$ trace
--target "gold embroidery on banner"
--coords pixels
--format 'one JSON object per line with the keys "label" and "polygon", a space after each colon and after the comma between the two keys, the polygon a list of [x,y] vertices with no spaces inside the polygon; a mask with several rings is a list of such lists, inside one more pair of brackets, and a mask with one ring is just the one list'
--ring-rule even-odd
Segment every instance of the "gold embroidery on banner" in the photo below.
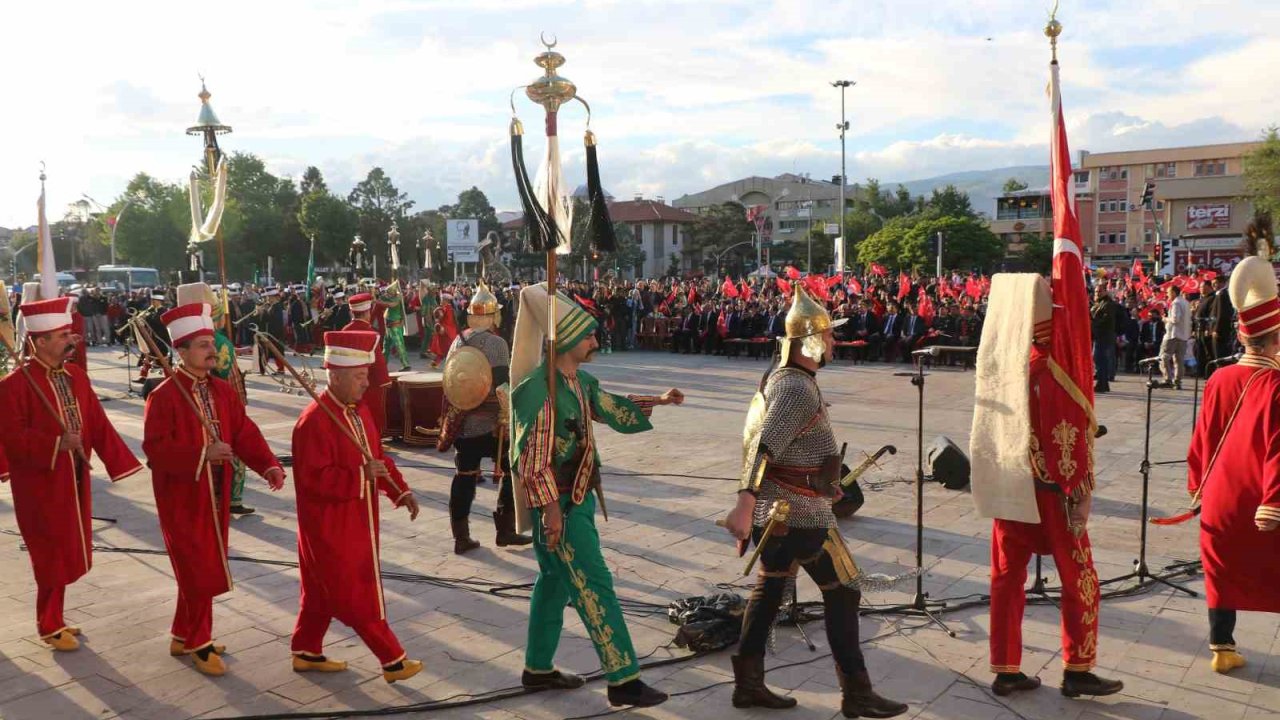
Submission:
{"label": "gold embroidery on banner", "polygon": [[569,439],[562,437],[555,437],[555,458],[563,457],[569,453]]}
{"label": "gold embroidery on banner", "polygon": [[1052,432],[1053,443],[1060,448],[1060,458],[1057,464],[1058,469],[1064,480],[1070,481],[1078,468],[1076,460],[1072,457],[1079,432],[1079,429],[1067,421],[1062,419],[1054,428]]}
{"label": "gold embroidery on banner", "polygon": [[562,537],[556,552],[565,566],[570,582],[577,591],[575,601],[586,623],[589,634],[593,642],[597,647],[602,660],[602,668],[605,673],[612,673],[626,668],[632,663],[632,659],[617,648],[613,641],[614,630],[607,622],[605,610],[600,603],[598,595],[589,587],[585,573],[572,565],[575,552],[568,540]]}
{"label": "gold embroidery on banner", "polygon": [[1039,438],[1035,433],[1031,433],[1030,438],[1030,452],[1029,452],[1031,468],[1036,479],[1041,480],[1045,480],[1048,475],[1046,458],[1040,444]]}

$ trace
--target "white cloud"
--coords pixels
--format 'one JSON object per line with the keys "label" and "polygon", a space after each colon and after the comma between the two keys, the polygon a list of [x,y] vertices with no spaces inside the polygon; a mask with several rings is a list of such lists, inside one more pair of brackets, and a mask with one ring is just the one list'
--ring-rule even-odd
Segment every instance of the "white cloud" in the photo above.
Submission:
{"label": "white cloud", "polygon": [[[685,2],[653,0],[370,0],[366,1],[228,0],[215,8],[158,0],[114,4],[62,1],[5,5],[0,27],[15,28],[0,46],[0,96],[9,100],[0,146],[0,226],[33,223],[39,160],[49,163],[51,206],[58,207],[86,192],[107,202],[137,170],[176,180],[199,158],[199,141],[182,134],[198,111],[196,72],[207,73],[217,112],[236,129],[223,146],[261,155],[275,172],[295,176],[308,164],[319,165],[334,188],[346,189],[377,163],[424,208],[450,202],[461,190],[478,185],[501,207],[515,205],[505,136],[510,90],[535,78],[539,31],[558,32],[568,75],[592,104],[606,186],[621,197],[637,191],[673,197],[745,175],[798,171],[824,178],[838,171],[839,93],[828,84],[839,77],[858,81],[848,92],[849,176],[902,180],[959,170],[1044,162],[1048,117],[1044,95],[1048,56],[1043,7],[1020,0],[827,2],[819,0]],[[1250,139],[1280,116],[1280,44],[1267,33],[1280,19],[1280,4],[1263,0],[1186,0],[1155,13],[1143,6],[1086,0],[1064,9],[1060,54],[1073,149],[1103,150]],[[582,110],[566,109],[561,124],[570,183],[581,179]],[[536,107],[516,95],[530,135],[526,151],[530,165],[538,158]]]}

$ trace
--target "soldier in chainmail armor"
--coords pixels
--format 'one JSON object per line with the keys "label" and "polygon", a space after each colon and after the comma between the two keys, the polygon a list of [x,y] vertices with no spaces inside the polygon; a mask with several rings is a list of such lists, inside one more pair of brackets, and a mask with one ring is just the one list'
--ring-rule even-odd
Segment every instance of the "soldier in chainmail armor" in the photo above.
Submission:
{"label": "soldier in chainmail armor", "polygon": [[[815,372],[833,357],[834,345],[833,329],[846,320],[832,321],[826,310],[798,286],[786,322],[776,369],[771,367],[751,405],[744,434],[744,465],[737,505],[728,518],[727,527],[740,539],[762,543],[757,580],[746,608],[738,654],[733,657],[735,688],[732,700],[735,707],[791,708],[797,704],[793,698],[776,695],[764,684],[764,658],[769,636],[790,579],[803,567],[822,592],[826,630],[842,692],[843,717],[889,718],[906,712],[909,706],[880,697],[873,689],[859,645],[858,609],[860,601],[859,572],[837,528],[831,504],[840,498],[841,459]],[[772,515],[782,502],[790,505],[784,523],[776,522],[768,538],[763,537]]]}
{"label": "soldier in chainmail armor", "polygon": [[450,356],[462,347],[476,348],[484,354],[491,368],[493,390],[485,401],[474,409],[462,412],[452,407],[448,409],[442,428],[440,450],[446,450],[451,442],[455,449],[455,474],[450,491],[449,508],[451,529],[455,540],[455,553],[460,554],[476,549],[481,544],[470,537],[469,518],[478,483],[482,481],[481,461],[486,457],[495,460],[495,478],[500,478],[499,495],[493,516],[496,529],[496,544],[501,547],[530,545],[533,538],[516,532],[511,474],[508,455],[500,449],[500,438],[505,436],[507,428],[500,420],[501,412],[496,390],[508,381],[510,353],[507,343],[494,332],[500,308],[496,297],[482,284],[470,301],[467,318],[468,328],[456,337],[449,350]]}

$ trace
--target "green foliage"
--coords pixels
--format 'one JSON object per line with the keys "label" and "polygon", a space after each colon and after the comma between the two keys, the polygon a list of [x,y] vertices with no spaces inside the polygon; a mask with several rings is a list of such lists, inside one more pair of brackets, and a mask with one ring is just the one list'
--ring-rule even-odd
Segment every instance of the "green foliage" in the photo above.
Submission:
{"label": "green foliage", "polygon": [[1245,156],[1243,174],[1248,199],[1252,202],[1256,211],[1269,213],[1274,217],[1280,217],[1280,134],[1275,126],[1268,129],[1261,147]]}
{"label": "green foliage", "polygon": [[321,172],[316,166],[308,166],[300,182],[299,190],[301,195],[305,196],[317,193],[322,193],[329,192]]}
{"label": "green foliage", "polygon": [[1048,234],[1043,235],[1037,234],[1029,234],[1023,236],[1026,240],[1025,246],[1021,258],[1026,271],[1040,273],[1046,275],[1051,273],[1052,266],[1053,240]]}
{"label": "green foliage", "polygon": [[715,270],[711,267],[705,267],[708,263],[714,266],[715,256],[740,243],[752,243],[754,236],[755,228],[746,218],[746,209],[742,204],[735,202],[727,202],[710,208],[688,227],[686,251],[699,258],[705,258],[703,270]]}
{"label": "green foliage", "polygon": [[915,268],[933,268],[936,256],[929,252],[929,240],[941,230],[944,234],[943,267],[986,269],[992,267],[1003,258],[1004,248],[1001,240],[978,219],[966,217],[944,216],[929,212],[891,219],[882,229],[861,244],[858,251],[858,261],[864,265],[877,262],[904,269]]}
{"label": "green foliage", "polygon": [[1010,193],[1022,191],[1028,189],[1028,185],[1014,177],[1010,177],[1005,182],[1003,186],[1003,193]]}
{"label": "green foliage", "polygon": [[407,212],[416,204],[406,194],[399,191],[382,168],[374,167],[363,180],[355,186],[348,196],[348,201],[357,211],[359,233],[371,252],[378,253],[380,269],[388,266],[386,250],[386,238],[393,222],[404,226]]}
{"label": "green foliage", "polygon": [[967,193],[959,191],[954,185],[949,184],[940,190],[934,189],[931,197],[927,202],[926,209],[934,211],[938,214],[944,216],[977,218],[976,214],[972,207]]}
{"label": "green foliage", "polygon": [[[186,267],[186,248],[191,221],[187,191],[182,186],[162,182],[144,173],[139,173],[130,181],[121,197],[114,201],[107,214],[119,217],[116,231],[117,261],[143,267],[154,267],[164,270]],[[119,215],[126,197],[137,196],[123,215]]]}
{"label": "green foliage", "polygon": [[301,199],[298,217],[301,233],[308,238],[315,236],[316,265],[322,267],[326,266],[345,265],[350,245],[358,229],[358,221],[355,211],[347,202],[323,189],[305,194]]}

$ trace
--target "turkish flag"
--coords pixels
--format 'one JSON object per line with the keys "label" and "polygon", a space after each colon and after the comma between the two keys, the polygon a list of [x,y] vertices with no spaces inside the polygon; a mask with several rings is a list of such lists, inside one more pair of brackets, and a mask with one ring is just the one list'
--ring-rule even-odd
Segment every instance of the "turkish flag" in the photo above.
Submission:
{"label": "turkish flag", "polygon": [[917,312],[927,323],[931,324],[936,313],[932,299],[927,294],[922,287],[918,292],[918,297]]}
{"label": "turkish flag", "polygon": [[870,272],[881,277],[886,277],[888,274],[888,270],[881,264],[872,262],[869,266]]}
{"label": "turkish flag", "polygon": [[791,285],[788,281],[781,278],[776,278],[776,283],[779,290],[785,295],[790,295],[792,290]]}
{"label": "turkish flag", "polygon": [[729,298],[738,298],[740,294],[735,284],[730,277],[726,276],[722,285],[722,294]]}
{"label": "turkish flag", "polygon": [[743,299],[749,302],[753,298],[754,293],[750,286],[744,281],[740,282],[741,295]]}
{"label": "turkish flag", "polygon": [[900,271],[898,282],[897,300],[900,304],[910,293],[911,289],[911,280],[905,273]]}
{"label": "turkish flag", "polygon": [[800,272],[793,266],[787,266],[785,269],[785,273],[790,280],[798,280],[801,276]]}
{"label": "turkish flag", "polygon": [[833,287],[839,285],[843,283],[843,273],[834,275],[826,279],[826,287]]}
{"label": "turkish flag", "polygon": [[1096,427],[1094,408],[1092,345],[1088,295],[1081,237],[1075,205],[1075,186],[1060,94],[1059,67],[1055,59],[1051,65],[1050,89],[1052,126],[1050,167],[1051,197],[1054,219],[1054,241],[1052,261],[1052,333],[1050,361],[1062,370],[1052,374],[1054,382],[1042,384],[1040,400],[1041,423],[1038,430],[1046,436],[1037,438],[1046,456],[1047,476],[1066,494],[1081,488],[1090,493],[1094,487],[1092,442]]}
{"label": "turkish flag", "polygon": [[863,294],[863,287],[857,278],[854,277],[849,280],[848,286],[849,292],[856,295],[860,295]]}

